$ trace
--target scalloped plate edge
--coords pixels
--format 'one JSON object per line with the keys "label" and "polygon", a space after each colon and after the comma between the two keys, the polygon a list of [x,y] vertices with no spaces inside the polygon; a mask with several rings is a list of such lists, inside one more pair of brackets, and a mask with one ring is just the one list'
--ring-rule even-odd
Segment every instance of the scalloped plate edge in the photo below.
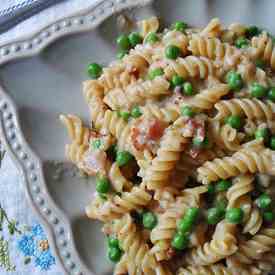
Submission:
{"label": "scalloped plate edge", "polygon": [[[25,184],[26,194],[29,201],[32,207],[38,215],[48,234],[49,240],[54,253],[66,274],[83,275],[95,275],[95,273],[89,271],[87,267],[78,255],[74,241],[71,237],[72,233],[70,223],[66,216],[53,201],[49,195],[43,173],[41,159],[31,150],[24,137],[19,123],[17,110],[15,105],[11,99],[4,90],[4,88],[0,87],[0,135],[5,148],[10,154]],[[80,14],[76,14],[53,23],[26,38],[27,39],[17,40],[0,47],[0,66],[10,61],[37,55],[49,45],[61,37],[76,33],[88,31],[95,28],[110,16],[125,9],[131,8],[139,6],[144,6],[153,2],[153,0],[107,0],[99,2],[92,8],[87,10]]]}

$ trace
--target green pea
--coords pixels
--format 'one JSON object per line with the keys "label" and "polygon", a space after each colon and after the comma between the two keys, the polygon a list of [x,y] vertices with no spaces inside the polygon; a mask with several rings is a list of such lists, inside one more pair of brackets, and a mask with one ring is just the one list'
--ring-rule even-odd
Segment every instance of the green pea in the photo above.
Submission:
{"label": "green pea", "polygon": [[165,54],[166,58],[175,60],[176,59],[180,56],[181,52],[180,48],[174,45],[170,45],[166,47],[165,50]]}
{"label": "green pea", "polygon": [[262,60],[261,59],[257,59],[255,62],[256,67],[263,69],[265,68],[265,62]]}
{"label": "green pea", "polygon": [[249,42],[246,38],[242,37],[239,37],[235,42],[235,46],[238,48],[244,48],[248,47],[249,43]]}
{"label": "green pea", "polygon": [[250,92],[252,97],[261,98],[265,96],[266,96],[267,92],[267,89],[265,87],[258,83],[253,83],[250,88]]}
{"label": "green pea", "polygon": [[155,32],[151,32],[146,36],[145,41],[145,43],[153,44],[159,41],[160,40],[158,36]]}
{"label": "green pea", "polygon": [[92,147],[94,150],[99,149],[102,143],[100,139],[97,139],[92,142]]}
{"label": "green pea", "polygon": [[140,34],[136,32],[132,32],[129,36],[128,38],[129,38],[130,43],[132,47],[134,47],[138,44],[141,44],[143,40]]}
{"label": "green pea", "polygon": [[183,234],[179,232],[177,232],[174,236],[172,240],[172,244],[171,242],[172,247],[178,250],[182,250],[186,248],[188,246],[189,240],[189,236],[187,234]]}
{"label": "green pea", "polygon": [[116,238],[111,237],[109,238],[108,239],[108,246],[111,247],[118,247],[119,249],[119,240]]}
{"label": "green pea", "polygon": [[117,42],[116,40],[118,46],[120,50],[124,51],[128,51],[131,47],[131,44],[129,39],[127,35],[121,34],[123,35],[121,35],[117,38]]}
{"label": "green pea", "polygon": [[272,204],[272,200],[270,196],[266,194],[262,194],[256,201],[257,206],[261,209],[267,210],[266,209],[270,208],[270,207]]}
{"label": "green pea", "polygon": [[193,225],[192,221],[187,219],[184,216],[179,222],[177,227],[179,232],[183,233],[190,232]]}
{"label": "green pea", "polygon": [[207,215],[207,223],[212,225],[216,224],[221,220],[223,219],[225,211],[219,208],[210,208],[209,210],[208,208]]}
{"label": "green pea", "polygon": [[111,261],[115,263],[119,262],[120,259],[122,255],[122,252],[119,247],[110,247],[108,250],[108,257]]}
{"label": "green pea", "polygon": [[118,153],[117,151],[116,161],[119,167],[120,165],[120,167],[126,165],[129,161],[133,159],[133,156],[127,151],[119,151]]}
{"label": "green pea", "polygon": [[268,142],[270,134],[270,132],[268,128],[259,128],[261,129],[257,129],[255,133],[255,138],[258,139],[262,139],[266,142]]}
{"label": "green pea", "polygon": [[273,222],[275,217],[273,212],[272,211],[268,211],[263,213],[263,217],[264,221],[269,222]]}
{"label": "green pea", "polygon": [[192,84],[189,82],[185,82],[183,85],[183,93],[188,96],[190,96],[194,94],[194,92]]}
{"label": "green pea", "polygon": [[199,215],[199,208],[194,207],[190,207],[192,208],[189,208],[186,212],[184,216],[184,219],[189,220],[193,223],[195,222]]}
{"label": "green pea", "polygon": [[109,181],[106,177],[102,176],[98,176],[100,177],[97,177],[96,182],[96,191],[99,193],[103,194],[107,193],[110,189],[111,186]]}
{"label": "green pea", "polygon": [[143,218],[142,220],[144,228],[151,230],[157,225],[157,217],[153,214],[155,213],[149,212],[147,212],[143,214]]}
{"label": "green pea", "polygon": [[176,21],[173,25],[172,29],[177,31],[184,32],[185,32],[186,28],[187,28],[187,24],[185,22],[181,21]]}
{"label": "green pea", "polygon": [[247,28],[246,31],[246,36],[249,38],[253,38],[251,37],[256,36],[260,34],[261,32],[261,30],[256,26],[251,26]]}
{"label": "green pea", "polygon": [[216,185],[216,191],[218,192],[222,192],[226,191],[232,186],[232,182],[228,180],[220,180]]}
{"label": "green pea", "polygon": [[130,116],[130,113],[127,111],[120,111],[119,114],[120,118],[121,116],[125,121],[129,121],[128,120]]}
{"label": "green pea", "polygon": [[180,108],[181,112],[181,113],[183,116],[192,117],[196,114],[195,113],[191,107],[189,106],[184,106]]}
{"label": "green pea", "polygon": [[221,210],[225,210],[227,206],[228,203],[226,199],[221,199],[215,202],[215,207]]}
{"label": "green pea", "polygon": [[235,90],[240,90],[243,86],[243,81],[241,75],[239,73],[232,71],[231,71],[227,74],[226,79],[226,81],[228,84],[230,88],[230,89]]}
{"label": "green pea", "polygon": [[209,142],[208,137],[205,137],[204,140],[200,140],[202,139],[198,137],[194,137],[192,141],[193,145],[198,148],[206,148],[209,144]]}
{"label": "green pea", "polygon": [[214,184],[208,184],[207,189],[208,194],[212,194],[210,195],[214,194],[216,189],[215,188]]}
{"label": "green pea", "polygon": [[100,65],[96,63],[91,63],[88,67],[88,73],[91,78],[95,79],[99,78],[102,73],[103,69],[102,69],[101,65]]}
{"label": "green pea", "polygon": [[184,82],[184,78],[180,76],[176,75],[175,74],[172,78],[172,84],[175,86],[179,86],[183,84]]}
{"label": "green pea", "polygon": [[273,150],[275,150],[275,136],[273,136],[270,138],[270,142],[269,147]]}
{"label": "green pea", "polygon": [[244,215],[244,213],[242,209],[240,208],[231,208],[226,211],[226,219],[229,223],[238,224],[242,222]]}
{"label": "green pea", "polygon": [[268,92],[267,96],[269,100],[273,101],[274,103],[275,101],[275,87],[272,87]]}
{"label": "green pea", "polygon": [[123,59],[123,58],[127,53],[127,51],[119,51],[117,55],[118,60],[119,59]]}
{"label": "green pea", "polygon": [[139,107],[137,106],[135,106],[131,111],[131,116],[135,118],[137,118],[141,116],[142,114],[142,113]]}
{"label": "green pea", "polygon": [[242,124],[242,120],[240,116],[236,115],[231,115],[233,116],[229,116],[226,120],[226,123],[232,127],[233,128],[239,130],[241,129],[243,122]]}
{"label": "green pea", "polygon": [[149,79],[152,80],[156,77],[159,76],[160,76],[164,74],[164,72],[162,68],[155,68],[157,69],[150,70],[148,74]]}

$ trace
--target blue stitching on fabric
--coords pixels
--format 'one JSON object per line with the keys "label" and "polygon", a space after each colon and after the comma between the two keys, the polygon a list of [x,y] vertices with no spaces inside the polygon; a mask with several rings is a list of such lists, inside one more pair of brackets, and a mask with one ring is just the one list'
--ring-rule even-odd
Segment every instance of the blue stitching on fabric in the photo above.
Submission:
{"label": "blue stitching on fabric", "polygon": [[15,10],[19,8],[21,8],[29,5],[36,1],[37,0],[27,0],[25,1],[24,1],[18,4],[5,9],[1,11],[0,12],[0,16],[2,16],[14,11]]}

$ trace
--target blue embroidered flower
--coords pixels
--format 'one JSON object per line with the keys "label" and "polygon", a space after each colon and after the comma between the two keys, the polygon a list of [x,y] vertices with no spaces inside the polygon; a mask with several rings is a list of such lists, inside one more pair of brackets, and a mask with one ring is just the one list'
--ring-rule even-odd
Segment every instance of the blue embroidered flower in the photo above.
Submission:
{"label": "blue embroidered flower", "polygon": [[45,250],[47,251],[43,251],[35,260],[35,266],[39,266],[42,270],[48,270],[51,266],[51,265],[55,264],[55,258],[54,258],[49,250]]}
{"label": "blue embroidered flower", "polygon": [[34,239],[30,236],[24,235],[19,239],[18,243],[18,247],[22,252],[25,256],[33,256],[35,251],[35,244]]}
{"label": "blue embroidered flower", "polygon": [[46,236],[42,227],[40,224],[38,224],[34,226],[33,225],[31,231],[33,235],[34,236],[38,237],[42,239],[46,239]]}
{"label": "blue embroidered flower", "polygon": [[20,238],[18,242],[18,246],[19,250],[24,253],[25,259],[28,263],[33,260],[34,264],[42,270],[48,270],[55,263],[55,259],[51,253],[48,241],[43,229],[41,225],[36,224],[29,229],[25,231],[24,235]]}

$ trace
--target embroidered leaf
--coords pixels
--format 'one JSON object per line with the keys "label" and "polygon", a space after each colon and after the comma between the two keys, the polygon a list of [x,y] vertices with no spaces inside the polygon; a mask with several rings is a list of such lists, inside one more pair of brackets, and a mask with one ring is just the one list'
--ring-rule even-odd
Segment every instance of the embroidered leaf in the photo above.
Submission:
{"label": "embroidered leaf", "polygon": [[0,239],[0,267],[4,268],[7,271],[15,271],[15,265],[12,264],[10,259],[9,246],[7,241],[2,237]]}
{"label": "embroidered leaf", "polygon": [[26,257],[24,260],[24,264],[26,265],[30,263],[31,262],[31,258],[30,257]]}

